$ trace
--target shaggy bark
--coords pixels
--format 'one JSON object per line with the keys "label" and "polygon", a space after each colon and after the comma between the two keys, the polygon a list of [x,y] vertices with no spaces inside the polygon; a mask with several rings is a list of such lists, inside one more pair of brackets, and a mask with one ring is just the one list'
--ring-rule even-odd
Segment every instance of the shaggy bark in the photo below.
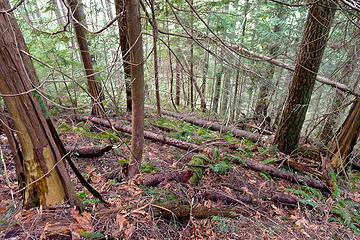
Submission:
{"label": "shaggy bark", "polygon": [[126,0],[125,2],[127,15],[126,16],[128,27],[128,33],[130,49],[131,73],[132,107],[132,122],[133,126],[131,134],[131,152],[129,166],[128,176],[131,177],[138,173],[141,165],[144,139],[144,72],[143,51],[141,29],[141,23],[139,5],[139,0]]}
{"label": "shaggy bark", "polygon": [[[348,156],[352,151],[360,132],[360,98],[358,97],[355,102],[348,115],[345,121],[339,131],[339,135],[334,139],[330,146],[330,152],[332,155],[331,160],[331,164],[335,169],[339,170],[346,165],[349,160]],[[327,164],[327,168],[330,166]]]}
{"label": "shaggy bark", "polygon": [[288,96],[278,129],[276,133],[274,142],[277,146],[279,150],[287,154],[290,154],[297,148],[301,130],[303,125],[311,97],[315,82],[317,73],[319,69],[326,44],[336,9],[336,3],[331,0],[321,0],[313,3],[309,10],[304,32],[303,38],[296,66],[294,71],[294,75],[290,87],[289,96]]}
{"label": "shaggy bark", "polygon": [[[16,170],[22,171],[16,175],[20,176],[19,182],[25,186],[24,195],[24,206],[27,208],[43,205],[48,206],[60,204],[69,199],[71,205],[80,205],[78,201],[63,159],[64,156],[61,151],[57,146],[58,136],[52,130],[53,127],[46,110],[46,106],[41,97],[34,89],[39,86],[39,81],[35,72],[34,66],[30,58],[20,54],[21,51],[28,52],[23,36],[13,14],[0,14],[0,30],[1,34],[0,43],[0,92],[3,96],[6,107],[13,121],[17,136],[15,138],[14,133],[7,131],[10,145],[14,155],[19,155],[15,160]],[[5,0],[0,0],[0,13],[10,8],[10,3]],[[21,166],[17,166],[20,161]]]}

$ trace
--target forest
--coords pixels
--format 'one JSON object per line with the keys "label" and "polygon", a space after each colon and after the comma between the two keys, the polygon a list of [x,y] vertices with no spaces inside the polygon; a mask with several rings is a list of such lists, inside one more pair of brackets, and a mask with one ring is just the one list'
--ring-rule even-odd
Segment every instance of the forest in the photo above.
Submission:
{"label": "forest", "polygon": [[356,0],[110,0],[0,0],[0,239],[324,239],[360,239],[360,56],[360,2]]}

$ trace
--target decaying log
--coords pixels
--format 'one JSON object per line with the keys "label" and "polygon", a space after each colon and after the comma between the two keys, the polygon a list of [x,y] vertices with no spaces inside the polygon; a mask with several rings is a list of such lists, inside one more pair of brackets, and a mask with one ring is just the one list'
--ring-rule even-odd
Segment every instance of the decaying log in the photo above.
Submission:
{"label": "decaying log", "polygon": [[280,193],[275,193],[271,198],[272,201],[277,202],[282,204],[293,205],[297,204],[298,202],[298,200],[294,197],[288,194]]}
{"label": "decaying log", "polygon": [[233,197],[227,194],[213,190],[204,190],[204,195],[203,193],[204,198],[209,200],[216,201],[221,201],[227,204],[238,204],[240,200],[240,202],[246,203],[248,204],[253,202],[253,198],[249,196],[243,195],[238,195],[235,197]]}
{"label": "decaying log", "polygon": [[[163,114],[187,121],[188,122],[201,127],[216,131],[227,132],[232,133],[235,137],[244,138],[248,139],[255,142],[263,142],[268,138],[259,134],[250,132],[238,129],[234,127],[230,126],[225,126],[214,122],[201,119],[199,117],[195,117],[184,114],[178,113],[173,112],[165,110],[161,110],[162,114]],[[155,107],[146,105],[146,108],[155,110]]]}
{"label": "decaying log", "polygon": [[180,182],[186,183],[193,175],[193,171],[191,170],[185,170],[183,171],[176,171],[161,173],[147,174],[140,176],[140,179],[137,179],[141,185],[144,185],[149,187],[153,187],[158,185],[163,182],[168,181],[172,181],[174,180]]}
{"label": "decaying log", "polygon": [[149,122],[150,124],[151,125],[157,128],[158,128],[163,131],[168,132],[173,132],[177,131],[176,129],[172,129],[168,127],[155,124],[156,123]]}
{"label": "decaying log", "polygon": [[155,216],[161,216],[167,218],[177,217],[178,218],[186,218],[190,217],[190,210],[192,210],[191,213],[192,217],[199,219],[212,217],[213,216],[220,216],[224,217],[235,218],[244,215],[248,215],[246,212],[239,209],[231,208],[232,209],[226,208],[211,208],[203,206],[193,206],[191,209],[190,205],[182,204],[178,201],[171,201],[173,202],[168,202],[157,204],[152,205],[153,212]]}
{"label": "decaying log", "polygon": [[[144,137],[153,140],[166,144],[170,145],[186,150],[191,150],[196,151],[197,148],[200,153],[204,148],[198,145],[183,141],[171,138],[158,134],[153,133],[148,131],[144,131]],[[115,129],[124,132],[132,134],[131,133],[131,128],[130,126],[126,126],[122,124],[118,121],[110,120],[111,121],[105,119],[94,117],[81,117],[81,120],[86,121],[90,121],[96,124],[102,125],[102,126],[111,128],[113,125]]]}
{"label": "decaying log", "polygon": [[317,174],[319,176],[323,176],[321,175],[323,174],[318,171],[301,163],[294,160],[290,158],[287,160],[288,165],[296,170],[306,174]]}
{"label": "decaying log", "polygon": [[75,154],[76,157],[80,158],[84,158],[99,157],[103,155],[112,149],[112,146],[95,146],[77,147],[76,148],[69,146],[65,146],[65,149],[67,153],[71,153]]}
{"label": "decaying log", "polygon": [[294,173],[286,171],[267,165],[254,161],[243,159],[245,160],[241,160],[233,158],[232,161],[233,163],[238,164],[253,170],[264,172],[271,174],[273,176],[281,178],[300,184],[306,185],[310,187],[316,188],[323,191],[329,191],[328,185],[325,182],[307,177],[305,176],[300,176]]}
{"label": "decaying log", "polygon": [[[277,168],[262,164],[261,163],[249,160],[242,160],[234,159],[232,161],[236,164],[240,164],[253,170],[266,172],[276,177],[282,178],[287,180],[319,189],[325,191],[329,191],[327,184],[321,181],[307,177],[298,175],[287,171],[281,170]],[[144,136],[149,139],[157,141],[183,149],[190,151],[199,152],[203,152],[205,149],[205,147],[190,143],[167,137],[157,134],[146,131],[144,131]],[[85,121],[89,120],[94,123],[99,124],[106,127],[111,127],[111,123],[107,120],[95,117],[82,117],[81,119]],[[124,132],[131,133],[131,127],[123,125],[116,121],[110,120],[115,129],[119,130]]]}

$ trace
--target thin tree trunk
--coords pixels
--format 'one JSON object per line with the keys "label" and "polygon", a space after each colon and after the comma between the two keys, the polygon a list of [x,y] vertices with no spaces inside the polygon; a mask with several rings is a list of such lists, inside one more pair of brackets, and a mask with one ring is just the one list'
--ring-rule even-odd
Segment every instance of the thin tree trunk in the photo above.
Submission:
{"label": "thin tree trunk", "polygon": [[68,0],[69,7],[70,7],[73,18],[72,20],[78,44],[80,50],[81,56],[85,71],[88,82],[89,92],[91,96],[92,100],[92,105],[93,103],[91,114],[101,116],[104,114],[104,107],[102,103],[104,98],[100,83],[96,80],[94,71],[93,64],[89,51],[88,44],[84,27],[76,22],[84,23],[85,21],[84,17],[81,12],[81,5],[80,1],[76,0]]}
{"label": "thin tree trunk", "polygon": [[[255,117],[261,125],[268,114],[268,110],[270,94],[270,85],[272,81],[274,74],[275,70],[275,66],[271,64],[267,67],[266,72],[265,79],[266,77],[266,82],[262,83],[261,87],[260,88],[255,109]],[[276,13],[278,20],[283,21],[285,21],[287,15],[283,13],[284,9],[284,7],[280,4],[278,4],[276,9]],[[271,45],[269,49],[270,56],[272,57],[277,55],[279,50],[280,45],[278,41],[274,41]],[[276,34],[281,31],[281,27],[280,24],[276,24],[273,29],[273,33]]]}
{"label": "thin tree trunk", "polygon": [[154,0],[151,0],[152,23],[153,31],[153,46],[154,66],[154,71],[155,91],[156,99],[157,113],[160,117],[161,115],[161,108],[159,86],[159,73],[157,47],[158,29],[157,22],[155,17]]}
{"label": "thin tree trunk", "polygon": [[201,107],[203,110],[204,113],[206,110],[206,84],[207,74],[209,66],[209,52],[207,51],[205,51],[204,57],[203,74],[202,79],[201,90],[203,101],[201,101]]}
{"label": "thin tree trunk", "polygon": [[218,109],[220,96],[221,82],[221,80],[223,72],[223,65],[222,67],[219,63],[215,65],[219,65],[220,69],[216,72],[216,80],[214,94],[212,109],[212,110],[214,113],[218,113]]}
{"label": "thin tree trunk", "polygon": [[221,104],[220,113],[224,118],[225,120],[226,113],[227,107],[228,109],[228,104],[230,92],[230,71],[227,67],[225,70],[224,79],[224,86],[222,90],[222,99]]}
{"label": "thin tree trunk", "polygon": [[125,82],[126,96],[126,100],[127,112],[131,112],[132,110],[131,84],[130,62],[130,58],[128,36],[128,26],[126,21],[125,0],[115,0],[115,4],[116,14],[117,15],[121,13],[125,13],[118,19],[119,34],[120,44],[122,54]]}
{"label": "thin tree trunk", "polygon": [[127,13],[126,17],[128,26],[129,45],[131,46],[130,54],[131,66],[131,79],[132,101],[132,125],[131,152],[128,172],[128,176],[132,177],[138,173],[141,165],[144,140],[144,74],[143,51],[141,29],[141,23],[139,7],[139,0],[126,0],[125,4]]}
{"label": "thin tree trunk", "polygon": [[193,61],[194,57],[194,52],[193,47],[194,49],[193,42],[191,42],[190,45],[190,74],[189,78],[190,90],[190,99],[191,111],[194,111],[194,93],[193,89],[194,83],[194,65]]}
{"label": "thin tree trunk", "polygon": [[300,136],[301,129],[303,125],[313,89],[317,73],[319,69],[323,54],[327,41],[330,29],[336,9],[336,1],[321,0],[313,3],[309,10],[300,51],[298,55],[298,58],[289,94],[275,138],[275,143],[280,151],[289,154],[294,151],[297,147]]}
{"label": "thin tree trunk", "polygon": [[176,60],[176,81],[175,85],[176,88],[175,93],[176,91],[175,99],[175,103],[178,107],[180,104],[180,100],[181,84],[181,66],[178,60]]}

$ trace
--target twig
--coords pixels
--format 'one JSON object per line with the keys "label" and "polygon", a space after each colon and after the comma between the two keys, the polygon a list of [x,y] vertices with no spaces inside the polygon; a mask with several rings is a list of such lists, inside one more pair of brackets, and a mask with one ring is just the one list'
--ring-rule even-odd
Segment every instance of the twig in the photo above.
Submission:
{"label": "twig", "polygon": [[11,184],[10,179],[9,179],[7,170],[6,165],[3,154],[2,149],[0,146],[0,158],[2,162],[4,167],[4,171],[5,175],[6,183],[8,186],[10,190],[11,196],[14,206],[15,209],[16,207],[16,203],[14,197],[14,193],[11,187]]}

